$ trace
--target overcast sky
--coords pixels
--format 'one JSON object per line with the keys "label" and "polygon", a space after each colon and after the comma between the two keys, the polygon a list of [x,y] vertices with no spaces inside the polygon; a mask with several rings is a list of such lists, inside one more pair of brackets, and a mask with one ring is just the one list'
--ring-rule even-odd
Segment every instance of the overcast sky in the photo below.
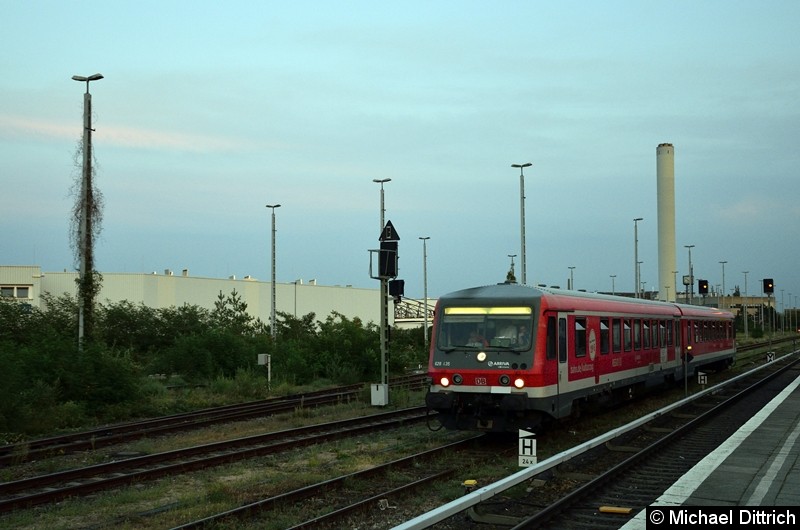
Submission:
{"label": "overcast sky", "polygon": [[277,204],[277,282],[317,279],[320,284],[378,288],[369,275],[370,249],[379,248],[381,188],[372,179],[392,179],[385,186],[386,217],[399,233],[400,274],[408,297],[423,297],[423,235],[427,240],[428,296],[505,280],[512,253],[520,277],[520,178],[512,163],[533,163],[524,173],[528,283],[566,286],[572,266],[575,288],[606,291],[634,289],[634,218],[638,217],[641,276],[647,291],[658,288],[656,149],[661,142],[675,145],[676,251],[679,274],[687,274],[689,244],[696,277],[721,287],[723,260],[727,292],[738,286],[760,295],[762,278],[774,277],[777,300],[794,307],[800,293],[800,40],[800,1],[614,1],[388,2],[2,1],[0,52],[1,265],[40,265],[44,271],[76,270],[68,233],[73,184],[81,171],[73,159],[81,139],[84,85],[70,78],[101,73],[105,78],[91,84],[97,184],[105,199],[103,229],[96,246],[96,269],[102,272],[188,271],[192,276],[270,279],[271,216],[266,204]]}

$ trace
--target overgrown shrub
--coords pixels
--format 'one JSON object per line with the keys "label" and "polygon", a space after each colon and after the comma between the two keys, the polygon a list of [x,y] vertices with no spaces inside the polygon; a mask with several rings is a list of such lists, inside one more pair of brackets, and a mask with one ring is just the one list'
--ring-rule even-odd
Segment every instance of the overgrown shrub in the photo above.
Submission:
{"label": "overgrown shrub", "polygon": [[[86,423],[106,422],[136,416],[171,413],[183,407],[201,406],[195,393],[187,389],[206,384],[209,392],[199,399],[214,401],[214,392],[224,401],[257,399],[267,395],[269,385],[272,395],[297,392],[297,387],[310,388],[324,380],[334,385],[378,380],[381,370],[379,327],[335,312],[320,322],[313,313],[299,317],[279,312],[274,343],[270,330],[261,320],[248,315],[246,306],[236,292],[224,297],[221,292],[212,311],[189,305],[158,310],[124,301],[97,305],[94,334],[77,347],[77,303],[73,296],[43,294],[41,310],[0,299],[0,422],[0,432],[36,434]],[[401,372],[425,359],[420,332],[392,330],[389,361],[390,372]],[[267,367],[257,365],[258,354],[271,355],[271,383],[267,381]],[[185,388],[172,389],[175,380],[186,383]]]}

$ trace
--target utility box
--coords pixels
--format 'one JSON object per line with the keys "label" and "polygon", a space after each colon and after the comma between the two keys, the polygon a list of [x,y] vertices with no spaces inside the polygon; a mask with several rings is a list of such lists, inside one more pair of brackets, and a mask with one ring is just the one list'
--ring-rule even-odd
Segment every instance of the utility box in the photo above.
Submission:
{"label": "utility box", "polygon": [[388,385],[386,384],[371,384],[371,402],[372,406],[385,406],[389,404]]}

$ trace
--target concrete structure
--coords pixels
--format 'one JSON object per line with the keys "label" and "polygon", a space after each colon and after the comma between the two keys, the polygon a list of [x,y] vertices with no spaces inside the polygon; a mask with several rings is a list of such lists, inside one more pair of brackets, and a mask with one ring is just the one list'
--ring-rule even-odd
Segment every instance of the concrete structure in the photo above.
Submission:
{"label": "concrete structure", "polygon": [[675,301],[677,293],[673,271],[678,270],[676,266],[675,208],[674,173],[674,148],[672,144],[664,143],[657,146],[657,204],[658,226],[658,274],[659,282],[656,289],[660,294],[659,299],[664,300]]}
{"label": "concrete structure", "polygon": [[[185,304],[213,309],[220,293],[226,297],[235,291],[247,305],[247,313],[260,319],[265,323],[270,323],[271,303],[271,282],[263,282],[251,277],[221,279],[194,277],[185,269],[178,274],[166,269],[159,273],[102,273],[103,281],[98,303],[114,303],[125,301],[153,308],[179,307]],[[317,320],[323,321],[334,311],[350,319],[358,317],[365,323],[380,321],[381,306],[378,289],[366,289],[349,286],[323,286],[312,280],[305,282],[298,280],[290,283],[276,283],[276,311],[299,317],[314,312]],[[40,266],[0,266],[0,296],[13,298],[38,308],[43,308],[42,294],[47,293],[57,296],[67,293],[76,297],[78,272],[42,272]]]}

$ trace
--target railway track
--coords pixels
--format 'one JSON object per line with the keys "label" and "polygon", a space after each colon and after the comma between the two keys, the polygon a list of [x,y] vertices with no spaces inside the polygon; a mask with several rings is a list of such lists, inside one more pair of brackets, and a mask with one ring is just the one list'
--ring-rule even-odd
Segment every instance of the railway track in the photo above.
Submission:
{"label": "railway track", "polygon": [[59,501],[68,498],[81,496],[118,487],[197,470],[329,441],[391,429],[426,420],[427,414],[424,407],[414,407],[395,411],[241,438],[137,457],[59,472],[0,484],[0,513]]}
{"label": "railway track", "polygon": [[[231,525],[231,520],[247,519],[249,524],[268,517],[274,508],[315,498],[318,505],[326,506],[325,513],[296,521],[287,529],[316,528],[338,528],[352,526],[341,524],[349,518],[357,516],[358,512],[371,509],[392,510],[392,501],[398,496],[429,488],[433,483],[451,478],[459,469],[458,460],[475,447],[486,436],[478,434],[472,437],[379,465],[363,471],[337,477],[315,484],[261,500],[203,519],[187,523],[172,530],[204,528],[226,523]],[[394,479],[377,478],[386,477],[390,473],[394,474]],[[374,484],[382,484],[379,488]]]}
{"label": "railway track", "polygon": [[[795,360],[782,365],[766,376],[744,378],[667,415],[614,444],[607,444],[560,469],[558,473],[562,478],[579,483],[569,495],[563,494],[532,515],[521,517],[513,529],[558,528],[568,530],[597,529],[618,529],[637,513],[651,504],[679,478],[723,442],[775,396],[776,389],[785,387],[800,374],[799,362]],[[605,465],[608,469],[600,470]]]}
{"label": "railway track", "polygon": [[[298,408],[334,405],[360,400],[364,387],[363,383],[341,387],[278,397],[240,404],[217,407],[145,420],[122,423],[85,431],[0,446],[0,466],[7,466],[74,452],[92,450],[148,437],[186,431],[223,423],[238,421],[290,412]],[[416,374],[392,379],[390,385],[417,391],[425,387],[425,376]]]}

